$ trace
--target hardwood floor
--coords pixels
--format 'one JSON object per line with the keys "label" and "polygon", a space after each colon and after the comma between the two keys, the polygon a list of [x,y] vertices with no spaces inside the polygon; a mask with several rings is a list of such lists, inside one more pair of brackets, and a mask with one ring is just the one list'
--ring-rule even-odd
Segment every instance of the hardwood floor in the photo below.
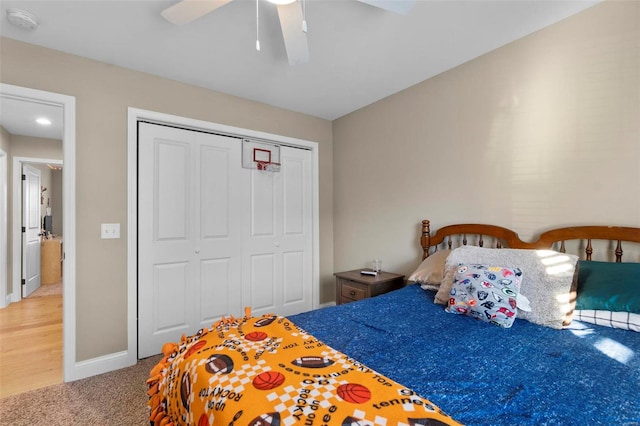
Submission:
{"label": "hardwood floor", "polygon": [[63,382],[63,373],[62,296],[58,294],[39,297],[29,297],[0,310],[0,398],[23,392]]}

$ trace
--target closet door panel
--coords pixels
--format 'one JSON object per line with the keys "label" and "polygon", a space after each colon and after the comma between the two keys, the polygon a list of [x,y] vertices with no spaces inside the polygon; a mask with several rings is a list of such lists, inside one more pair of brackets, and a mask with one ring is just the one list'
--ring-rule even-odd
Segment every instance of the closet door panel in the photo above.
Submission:
{"label": "closet door panel", "polygon": [[253,254],[250,258],[250,266],[249,270],[242,271],[247,273],[250,282],[250,305],[255,313],[277,312],[277,299],[278,289],[276,271],[276,253],[265,253],[263,254]]}
{"label": "closet door panel", "polygon": [[241,196],[242,188],[248,187],[248,178],[241,166],[241,143],[238,139],[204,133],[198,133],[198,155],[194,162],[198,164],[198,196],[195,203],[197,213],[198,235],[195,241],[194,251],[199,263],[200,274],[198,284],[199,288],[196,313],[198,312],[197,323],[199,328],[209,327],[223,316],[238,315],[242,312],[241,250],[242,246],[242,231],[245,225],[243,200]]}
{"label": "closet door panel", "polygon": [[[251,232],[246,234],[246,239],[243,245],[244,264],[249,265],[243,271],[250,270],[251,277],[247,277],[247,291],[251,296],[245,300],[250,303],[255,314],[260,315],[272,312],[282,315],[292,315],[312,308],[312,248],[311,151],[281,146],[280,151],[281,168],[279,172],[267,173],[251,169],[252,184],[249,203],[251,207]],[[273,272],[267,271],[266,266],[257,269],[256,258],[269,256],[273,258]],[[274,300],[270,305],[265,302],[269,296]]]}
{"label": "closet door panel", "polygon": [[272,176],[255,170],[251,170],[251,186],[250,195],[251,203],[250,207],[251,217],[251,234],[253,238],[258,238],[275,237],[276,227],[276,190],[275,185],[279,180],[277,176]]}
{"label": "closet door panel", "polygon": [[154,237],[155,241],[174,240],[185,240],[189,238],[188,232],[189,222],[189,199],[191,182],[190,169],[191,152],[190,151],[190,144],[173,140],[159,139],[154,142],[153,153],[153,170],[154,174],[153,195],[153,211]]}
{"label": "closet door panel", "polygon": [[201,326],[208,327],[223,316],[227,316],[236,312],[235,310],[230,311],[230,309],[241,309],[238,294],[234,289],[233,281],[231,275],[234,260],[228,257],[226,258],[203,260],[201,264],[200,297],[200,308],[201,316],[199,322]]}
{"label": "closet door panel", "polygon": [[[138,227],[138,264],[139,358],[158,354],[165,342],[178,342],[183,334],[193,334],[200,328],[209,326],[224,315],[237,314],[242,311],[241,264],[241,244],[242,218],[241,197],[233,194],[239,188],[248,186],[241,169],[241,146],[239,140],[233,138],[165,126],[141,123],[139,128]],[[183,269],[181,275],[174,271],[179,266]]]}
{"label": "closet door panel", "polygon": [[305,294],[303,284],[305,280],[304,276],[306,268],[305,261],[305,255],[304,251],[296,251],[292,252],[287,252],[283,253],[283,305],[290,305],[296,303],[304,303]]}
{"label": "closet door panel", "polygon": [[281,262],[282,266],[282,311],[289,315],[311,309],[312,305],[312,241],[311,152],[304,150],[284,147],[281,152],[282,172],[282,201],[281,232],[279,243],[282,254]]}
{"label": "closet door panel", "polygon": [[188,314],[189,308],[188,304],[189,296],[189,265],[185,262],[180,263],[160,264],[154,265],[153,284],[153,304],[152,308],[153,322],[153,331],[161,333],[177,329],[182,330],[188,325]]}
{"label": "closet door panel", "polygon": [[230,158],[231,154],[228,150],[212,146],[203,146],[200,153],[201,187],[201,238],[229,238],[231,229],[229,213],[229,207],[232,188],[231,187]]}

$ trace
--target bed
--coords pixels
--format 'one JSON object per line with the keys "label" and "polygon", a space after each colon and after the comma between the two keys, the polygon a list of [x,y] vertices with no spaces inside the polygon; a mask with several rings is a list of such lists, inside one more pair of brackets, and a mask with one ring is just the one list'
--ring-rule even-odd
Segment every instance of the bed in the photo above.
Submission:
{"label": "bed", "polygon": [[[640,228],[593,226],[564,227],[543,232],[535,242],[522,241],[514,231],[493,225],[465,224],[446,226],[432,234],[429,221],[424,220],[420,239],[424,257],[405,288],[365,300],[311,311],[286,318],[276,316],[228,318],[179,342],[165,344],[163,360],[153,369],[148,380],[151,424],[239,424],[439,425],[448,424],[487,425],[640,425],[640,327],[638,323],[640,282]],[[252,357],[264,362],[254,368],[244,364],[244,385],[235,394],[228,378],[228,364],[219,360],[221,355],[235,356],[236,368]],[[284,353],[297,348],[311,351],[268,361],[263,352]],[[249,395],[249,389],[259,387],[258,393]],[[242,346],[243,337],[254,346]],[[316,366],[304,368],[304,359]],[[279,336],[278,342],[263,335]]]}

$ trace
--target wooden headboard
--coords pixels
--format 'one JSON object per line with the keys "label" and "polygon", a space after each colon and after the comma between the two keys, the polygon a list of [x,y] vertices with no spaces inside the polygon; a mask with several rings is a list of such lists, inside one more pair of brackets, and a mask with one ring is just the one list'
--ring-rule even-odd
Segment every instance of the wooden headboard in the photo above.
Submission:
{"label": "wooden headboard", "polygon": [[565,252],[565,241],[578,240],[586,242],[584,246],[585,260],[591,260],[594,251],[593,240],[602,240],[611,241],[615,243],[614,253],[616,262],[621,262],[623,254],[623,242],[640,243],[640,228],[611,226],[581,226],[557,228],[543,232],[534,243],[521,240],[516,232],[500,226],[481,224],[459,224],[442,227],[435,234],[431,235],[429,220],[423,220],[420,241],[423,251],[423,259],[429,256],[430,251],[436,251],[438,247],[455,248],[456,244],[467,245],[472,240],[475,245],[483,247],[486,239],[491,241],[493,248],[501,248],[505,247],[521,249],[550,249],[555,247],[560,252]]}

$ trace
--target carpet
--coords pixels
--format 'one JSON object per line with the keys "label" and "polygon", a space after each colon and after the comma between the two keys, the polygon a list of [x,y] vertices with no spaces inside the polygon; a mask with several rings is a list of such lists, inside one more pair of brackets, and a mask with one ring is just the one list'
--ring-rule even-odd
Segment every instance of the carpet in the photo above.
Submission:
{"label": "carpet", "polygon": [[63,286],[61,281],[60,283],[48,284],[42,284],[41,286],[28,296],[28,298],[39,297],[53,296],[53,295],[57,296],[62,294],[62,290]]}
{"label": "carpet", "polygon": [[47,387],[0,399],[0,426],[52,425],[119,425],[136,426],[149,425],[148,417],[146,380],[151,369],[161,358],[160,355],[140,360],[135,366],[80,380]]}

